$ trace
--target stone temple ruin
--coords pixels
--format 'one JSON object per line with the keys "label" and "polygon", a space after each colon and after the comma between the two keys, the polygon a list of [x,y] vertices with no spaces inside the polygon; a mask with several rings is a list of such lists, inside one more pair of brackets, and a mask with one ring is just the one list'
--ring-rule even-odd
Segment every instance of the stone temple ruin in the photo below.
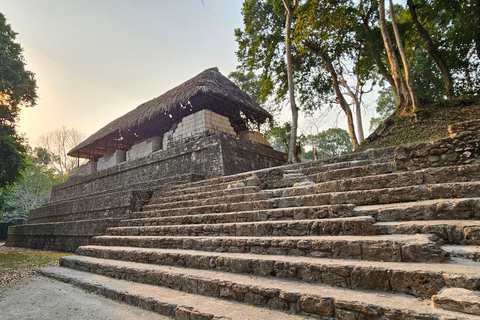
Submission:
{"label": "stone temple ruin", "polygon": [[27,224],[10,229],[7,239],[7,245],[59,251],[75,251],[78,246],[89,244],[92,236],[104,234],[106,228],[118,225],[121,219],[128,218],[146,202],[154,191],[167,185],[190,182],[280,165],[286,163],[286,155],[271,148],[261,133],[248,130],[248,126],[259,125],[273,117],[216,69],[212,67],[177,87],[154,99],[143,104],[121,117],[111,122],[70,151],[68,155],[89,160],[86,164],[74,169],[70,174],[67,182],[53,187],[50,203],[30,212]]}
{"label": "stone temple ruin", "polygon": [[[62,258],[59,267],[42,269],[42,274],[76,285],[93,292],[177,319],[305,319],[378,320],[423,319],[480,319],[480,119],[449,126],[449,138],[350,154],[333,158],[286,166],[275,166],[285,161],[285,155],[272,151],[258,134],[246,131],[245,119],[261,122],[270,116],[238,92],[229,94],[230,83],[212,68],[170,92],[141,106],[125,116],[114,121],[71,151],[72,155],[91,159],[90,163],[78,170],[75,177],[54,189],[50,203],[30,213],[29,224],[8,229],[7,245],[67,250],[76,250],[76,255]],[[164,97],[180,107],[158,107]],[[157,126],[145,120],[157,117],[165,124]],[[149,124],[142,132],[133,124]],[[149,110],[169,110],[166,114]],[[228,88],[213,88],[220,83]],[[208,101],[205,108],[200,107],[202,101]],[[229,108],[234,100],[239,106]]]}

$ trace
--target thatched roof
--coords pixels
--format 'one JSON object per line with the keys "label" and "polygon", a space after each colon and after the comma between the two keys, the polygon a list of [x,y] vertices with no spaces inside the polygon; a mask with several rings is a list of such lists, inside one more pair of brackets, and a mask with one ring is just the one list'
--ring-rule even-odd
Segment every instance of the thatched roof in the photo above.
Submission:
{"label": "thatched roof", "polygon": [[220,73],[217,68],[211,68],[160,96],[142,104],[135,109],[111,122],[71,150],[68,156],[95,159],[100,157],[109,151],[118,149],[127,150],[137,141],[157,135],[162,135],[171,129],[172,125],[188,115],[204,109],[208,109],[229,118],[233,128],[237,133],[247,129],[246,122],[262,123],[273,117],[232,82]]}

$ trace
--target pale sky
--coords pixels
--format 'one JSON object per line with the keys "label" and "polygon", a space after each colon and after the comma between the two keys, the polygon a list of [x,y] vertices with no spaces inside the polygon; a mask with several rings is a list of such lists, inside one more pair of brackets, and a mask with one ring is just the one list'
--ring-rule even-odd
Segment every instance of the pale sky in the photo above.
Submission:
{"label": "pale sky", "polygon": [[[243,26],[241,11],[243,0],[182,0],[178,1],[150,0],[0,0],[0,10],[6,17],[13,30],[18,33],[17,40],[23,47],[28,69],[36,74],[39,99],[36,107],[21,110],[19,131],[24,133],[33,146],[41,134],[63,126],[75,129],[89,136],[114,119],[135,108],[142,103],[160,95],[210,67],[216,67],[226,76],[237,67],[235,29]],[[344,120],[339,120],[339,126],[344,127]]]}

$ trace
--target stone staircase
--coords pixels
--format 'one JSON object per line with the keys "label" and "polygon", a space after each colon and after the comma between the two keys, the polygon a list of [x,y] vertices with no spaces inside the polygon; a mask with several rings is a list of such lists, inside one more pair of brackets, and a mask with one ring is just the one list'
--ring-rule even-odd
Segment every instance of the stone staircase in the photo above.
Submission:
{"label": "stone staircase", "polygon": [[[449,138],[430,143],[363,152],[325,160],[258,171],[172,186],[154,192],[148,204],[115,227],[108,228],[105,235],[93,237],[92,245],[78,247],[77,255],[61,258],[61,267],[41,270],[44,274],[83,287],[88,290],[178,319],[478,319],[480,314],[480,248],[480,164],[474,156],[462,157],[465,153],[478,154],[478,141],[474,150],[457,137],[472,137],[464,133],[468,124]],[[445,151],[439,155],[438,147],[455,144],[456,157]],[[478,122],[473,131],[479,133]]]}

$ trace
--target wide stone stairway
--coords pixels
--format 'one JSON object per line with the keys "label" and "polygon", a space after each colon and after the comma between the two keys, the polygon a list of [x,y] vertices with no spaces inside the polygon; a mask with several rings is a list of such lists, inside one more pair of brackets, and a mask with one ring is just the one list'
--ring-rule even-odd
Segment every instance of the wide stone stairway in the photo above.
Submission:
{"label": "wide stone stairway", "polygon": [[472,155],[478,152],[478,121],[472,130],[472,124],[451,129],[451,138],[393,148],[367,151],[324,160],[275,168],[172,186],[155,191],[148,204],[102,236],[93,237],[93,245],[78,247],[77,255],[61,258],[61,267],[42,269],[43,274],[80,286],[88,290],[178,319],[480,319],[480,247],[480,162]]}

